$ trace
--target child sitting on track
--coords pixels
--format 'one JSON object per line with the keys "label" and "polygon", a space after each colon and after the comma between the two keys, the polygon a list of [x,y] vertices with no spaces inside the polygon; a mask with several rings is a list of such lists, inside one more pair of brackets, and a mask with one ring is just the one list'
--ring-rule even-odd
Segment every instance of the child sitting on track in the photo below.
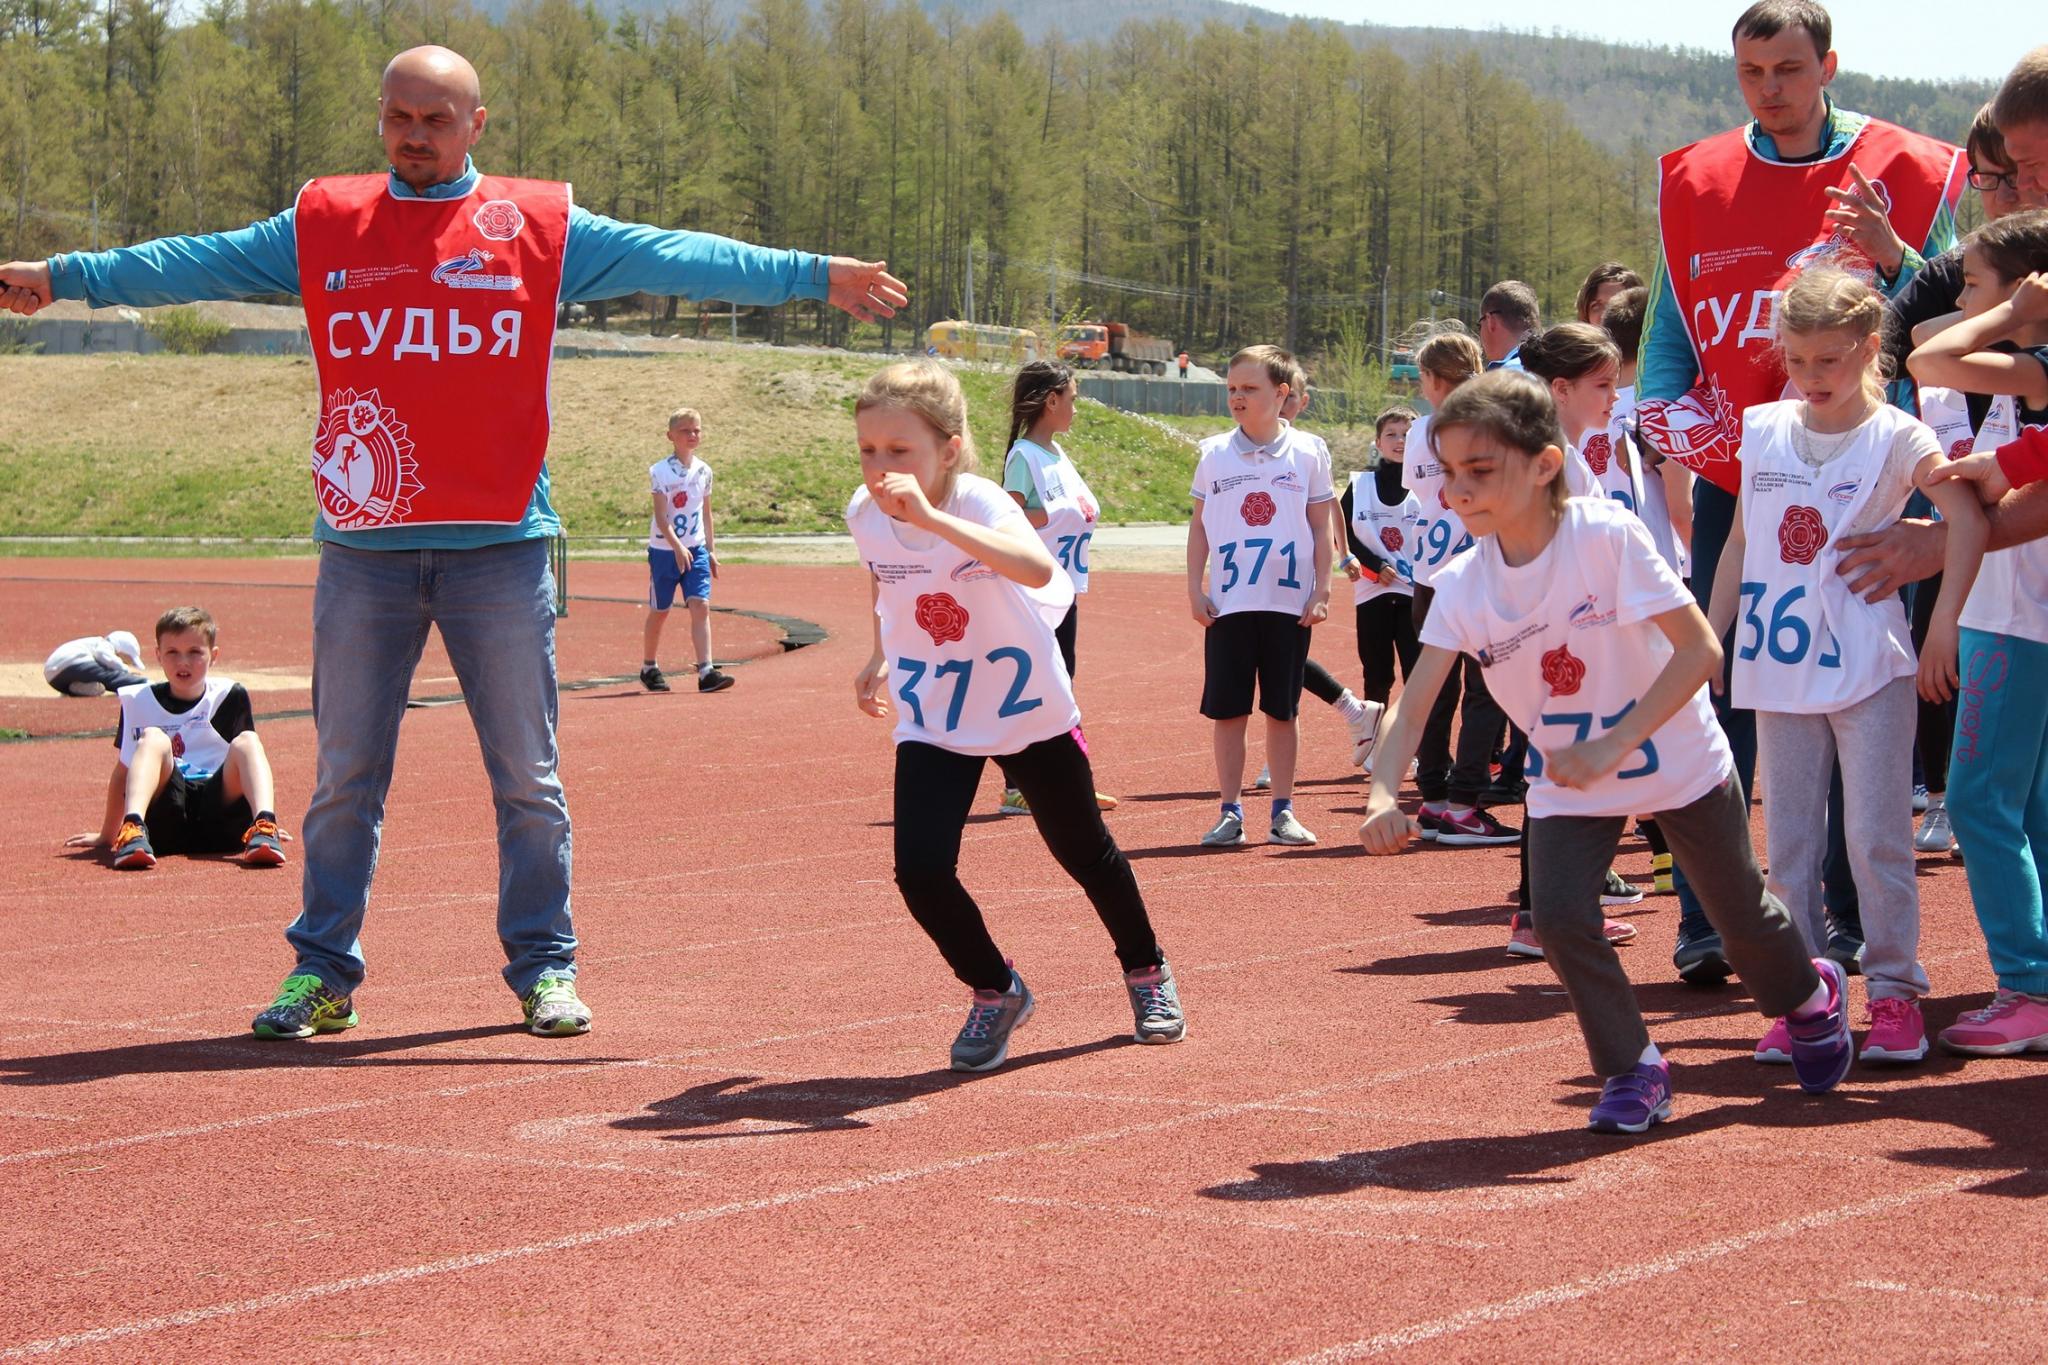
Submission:
{"label": "child sitting on track", "polygon": [[128,631],[116,630],[103,637],[84,637],[65,642],[47,657],[43,670],[46,683],[63,696],[94,697],[145,681],[138,640]]}
{"label": "child sitting on track", "polygon": [[1648,1035],[1628,977],[1603,933],[1598,894],[1628,815],[1655,810],[1673,846],[1702,873],[1696,884],[1729,954],[1765,1015],[1791,1017],[1794,1065],[1802,1088],[1816,1094],[1837,1085],[1854,1059],[1846,1018],[1846,980],[1839,965],[1811,957],[1783,906],[1768,893],[1749,841],[1747,805],[1704,686],[1720,673],[1721,649],[1685,586],[1657,553],[1639,520],[1608,500],[1565,498],[1563,437],[1549,393],[1530,375],[1502,371],[1464,385],[1440,407],[1430,430],[1449,500],[1479,543],[1440,572],[1420,659],[1382,740],[1361,839],[1370,854],[1396,853],[1418,827],[1396,804],[1397,784],[1437,693],[1462,653],[1490,672],[1494,694],[1530,736],[1529,907],[1578,1020],[1603,1091],[1588,1120],[1595,1132],[1640,1133],[1671,1115],[1670,1070]]}
{"label": "child sitting on track", "polygon": [[1333,538],[1329,523],[1335,504],[1328,453],[1312,438],[1291,426],[1281,416],[1295,372],[1293,358],[1278,347],[1263,344],[1239,351],[1227,369],[1228,402],[1237,427],[1203,442],[1191,489],[1194,504],[1186,547],[1190,612],[1204,629],[1205,677],[1200,713],[1214,722],[1214,750],[1221,800],[1221,818],[1199,841],[1208,848],[1244,845],[1242,794],[1247,731],[1255,693],[1263,713],[1273,793],[1268,843],[1312,846],[1317,838],[1300,823],[1291,806],[1298,750],[1297,719],[1312,626],[1326,618]]}
{"label": "child sitting on track", "polygon": [[643,664],[639,678],[648,691],[665,692],[671,688],[657,661],[659,639],[679,587],[691,620],[698,691],[708,693],[730,688],[736,680],[714,667],[710,636],[710,601],[712,580],[718,575],[711,510],[712,470],[695,454],[703,435],[702,419],[695,409],[679,408],[670,417],[666,434],[674,450],[650,468],[652,511],[648,555],[650,573],[649,608],[643,627]]}
{"label": "child sitting on track", "polygon": [[897,711],[893,826],[896,880],[909,909],[974,997],[951,1052],[952,1070],[992,1071],[1006,1060],[1011,1034],[1034,1010],[1031,992],[991,938],[979,908],[957,877],[961,837],[986,760],[994,756],[1009,784],[1022,792],[1048,849],[1085,891],[1115,943],[1140,1043],[1172,1043],[1186,1033],[1175,980],[1157,943],[1132,870],[1101,819],[1076,704],[1053,629],[1071,604],[1072,589],[1018,507],[997,484],[976,475],[963,391],[951,372],[934,362],[892,364],[869,380],[855,407],[863,485],[848,505],[846,520],[870,577],[876,612],[874,652],[855,680],[856,705],[871,717]]}
{"label": "child sitting on track", "polygon": [[[1755,711],[1771,884],[1816,952],[1829,944],[1821,887],[1831,769],[1839,758],[1846,844],[1861,903],[1866,945],[1862,963],[1872,1024],[1861,1049],[1866,1058],[1910,1063],[1925,1057],[1927,1042],[1919,1000],[1930,987],[1918,954],[1920,918],[1912,844],[1912,744],[1916,715],[1914,676],[1929,700],[1952,693],[1957,679],[1958,615],[1974,581],[1989,526],[1969,490],[1945,483],[1929,493],[1948,525],[1942,583],[1924,653],[1917,663],[1904,607],[1895,595],[1872,604],[1850,589],[1825,548],[1843,537],[1880,531],[1898,521],[1917,479],[1944,461],[1933,431],[1884,401],[1880,372],[1885,308],[1876,290],[1844,270],[1824,268],[1806,271],[1784,291],[1775,316],[1788,379],[1803,398],[1753,406],[1743,414],[1742,483],[1732,529],[1708,600],[1717,640],[1736,627],[1732,700]],[[1760,1063],[1790,1061],[1785,1024],[1779,1020],[1755,1047]],[[1672,838],[1678,864],[1693,881],[1697,862]]]}
{"label": "child sitting on track", "polygon": [[119,689],[121,710],[115,741],[120,753],[109,780],[102,828],[70,837],[67,848],[111,847],[116,869],[141,870],[153,867],[159,854],[236,852],[247,866],[276,866],[287,861],[274,812],[274,785],[264,748],[255,731],[250,696],[240,684],[209,672],[217,656],[217,629],[212,615],[200,607],[167,610],[156,623],[157,656],[168,681],[153,685],[144,680]]}

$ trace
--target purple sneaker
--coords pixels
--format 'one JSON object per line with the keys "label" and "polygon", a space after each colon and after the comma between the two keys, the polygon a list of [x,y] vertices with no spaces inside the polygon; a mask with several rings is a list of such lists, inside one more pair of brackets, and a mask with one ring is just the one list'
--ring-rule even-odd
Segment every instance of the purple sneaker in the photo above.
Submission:
{"label": "purple sneaker", "polygon": [[1588,1127],[1595,1132],[1614,1134],[1641,1134],[1657,1123],[1670,1117],[1672,1096],[1668,1064],[1661,1062],[1653,1064],[1639,1063],[1628,1072],[1606,1079],[1600,1099],[1589,1114]]}
{"label": "purple sneaker", "polygon": [[1790,1036],[1792,1064],[1801,1089],[1810,1094],[1821,1094],[1835,1087],[1846,1075],[1854,1060],[1855,1050],[1846,1008],[1846,979],[1841,965],[1827,958],[1816,958],[1812,962],[1829,994],[1826,1009],[1809,1017],[1787,1016],[1785,1022]]}

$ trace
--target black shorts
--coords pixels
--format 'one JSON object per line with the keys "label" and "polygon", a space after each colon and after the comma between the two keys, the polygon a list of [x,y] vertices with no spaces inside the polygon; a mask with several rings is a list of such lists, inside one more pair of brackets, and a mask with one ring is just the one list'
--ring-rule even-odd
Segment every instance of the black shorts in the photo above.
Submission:
{"label": "black shorts", "polygon": [[1230,613],[1215,619],[1205,631],[1205,680],[1200,710],[1205,717],[1218,721],[1248,716],[1252,713],[1255,683],[1260,711],[1276,720],[1291,721],[1297,716],[1312,632],[1294,616],[1269,610]]}
{"label": "black shorts", "polygon": [[153,850],[158,854],[239,852],[254,816],[246,798],[226,799],[226,772],[217,772],[195,784],[181,772],[174,771],[169,781],[150,804],[145,817]]}

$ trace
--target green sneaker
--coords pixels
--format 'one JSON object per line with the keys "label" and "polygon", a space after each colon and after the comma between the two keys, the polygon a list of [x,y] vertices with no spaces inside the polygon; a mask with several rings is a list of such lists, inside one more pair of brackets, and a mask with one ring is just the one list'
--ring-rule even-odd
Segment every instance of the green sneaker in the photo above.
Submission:
{"label": "green sneaker", "polygon": [[568,1036],[588,1033],[591,1025],[591,1012],[578,997],[573,978],[549,974],[540,978],[523,1002],[526,1023],[531,1032],[540,1036]]}
{"label": "green sneaker", "polygon": [[256,1037],[268,1039],[305,1038],[317,1033],[340,1031],[355,1027],[359,1021],[350,997],[334,993],[317,974],[294,974],[286,978],[277,997],[268,1008],[255,1017],[251,1028]]}

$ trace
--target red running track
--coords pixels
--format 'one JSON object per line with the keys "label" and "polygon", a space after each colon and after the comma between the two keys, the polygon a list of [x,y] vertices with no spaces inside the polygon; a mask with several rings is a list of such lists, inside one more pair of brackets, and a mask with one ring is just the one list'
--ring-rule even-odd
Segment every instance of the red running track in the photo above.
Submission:
{"label": "red running track", "polygon": [[[753,654],[722,696],[596,688],[564,696],[563,747],[577,840],[583,983],[599,1027],[583,1040],[531,1039],[497,976],[491,819],[474,740],[459,706],[408,714],[367,944],[361,1028],[307,1044],[257,1044],[244,1031],[289,964],[279,932],[296,908],[296,875],[186,859],[125,876],[58,846],[95,817],[110,745],[97,738],[0,746],[9,799],[0,908],[0,1262],[10,1268],[0,1358],[606,1358],[793,1360],[911,1357],[1478,1360],[1596,1358],[1911,1359],[2041,1355],[2048,1335],[2048,1265],[2038,1256],[2048,1078],[2039,1059],[1860,1069],[1837,1095],[1813,1100],[1747,1055],[1760,1027],[1739,990],[1695,991],[1672,980],[1673,902],[1648,901],[1625,957],[1680,1085],[1678,1116],[1648,1140],[1597,1139],[1580,1129],[1594,1086],[1554,976],[1502,954],[1512,850],[1425,850],[1370,863],[1354,847],[1362,787],[1342,769],[1343,727],[1319,707],[1306,720],[1303,814],[1323,848],[1197,853],[1190,844],[1212,819],[1207,729],[1195,714],[1200,645],[1174,576],[1100,575],[1081,619],[1081,689],[1099,774],[1183,985],[1192,1034],[1177,1048],[1137,1048],[1105,935],[1023,821],[980,820],[968,831],[966,873],[1041,1000],[1007,1070],[967,1080],[942,1070],[964,995],[902,910],[888,876],[888,733],[853,710],[849,681],[867,651],[865,586],[853,569],[733,568],[721,602],[816,619],[832,638],[791,655],[724,615],[720,637]],[[12,561],[7,634],[23,656],[129,602],[213,601],[243,666],[290,670],[308,658],[308,565]],[[1959,868],[1922,859],[1935,1028],[1991,988]],[[639,653],[635,607],[579,600],[561,630],[565,678],[627,672]],[[304,807],[314,747],[307,719],[266,724],[289,824]],[[633,566],[576,566],[578,592],[634,596]],[[1317,655],[1353,675],[1348,623],[1321,630]],[[101,703],[57,703],[94,730]]]}

